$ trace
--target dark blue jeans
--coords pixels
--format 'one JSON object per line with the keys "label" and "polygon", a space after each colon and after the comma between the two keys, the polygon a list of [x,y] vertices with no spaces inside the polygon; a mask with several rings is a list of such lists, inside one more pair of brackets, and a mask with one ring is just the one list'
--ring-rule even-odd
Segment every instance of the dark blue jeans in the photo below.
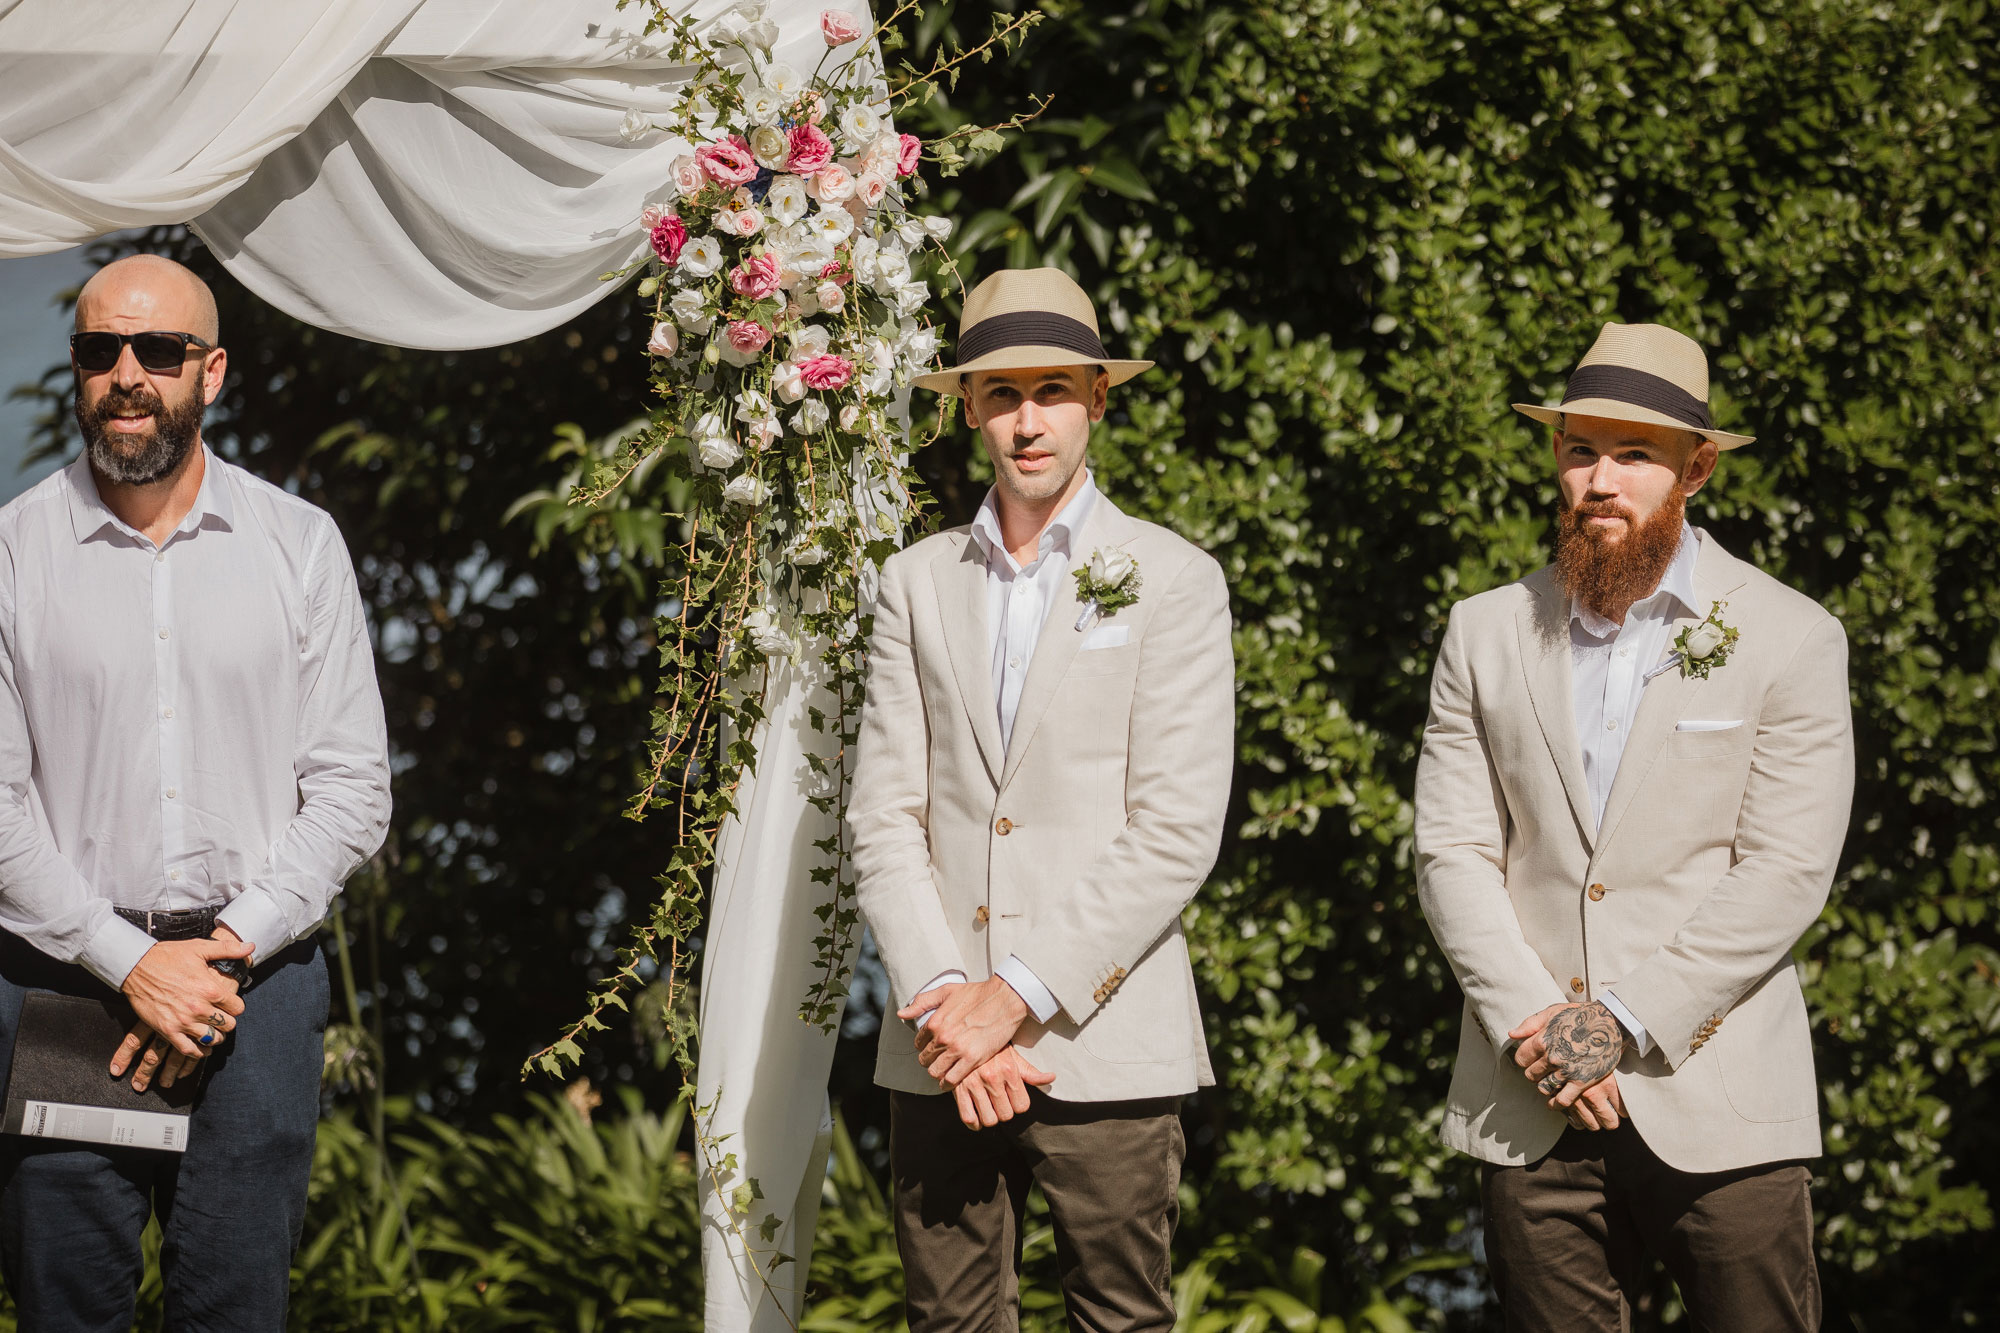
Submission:
{"label": "dark blue jeans", "polygon": [[[185,1154],[0,1136],[0,1271],[19,1310],[21,1333],[130,1333],[142,1272],[141,1236],[151,1214],[160,1217],[166,1330],[212,1333],[279,1333],[284,1328],[291,1259],[301,1236],[315,1137],[331,978],[317,936],[294,943],[257,969],[237,1029],[206,1062],[205,1086],[192,1114]],[[13,936],[0,931],[0,1080],[9,1064],[24,994],[29,988],[102,995],[104,987],[81,967],[58,963]]]}

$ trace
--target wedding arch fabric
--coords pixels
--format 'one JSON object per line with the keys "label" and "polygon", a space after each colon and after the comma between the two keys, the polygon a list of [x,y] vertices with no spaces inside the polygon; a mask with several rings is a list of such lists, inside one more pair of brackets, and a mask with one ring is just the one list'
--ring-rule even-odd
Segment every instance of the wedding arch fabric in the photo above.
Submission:
{"label": "wedding arch fabric", "polygon": [[[250,291],[306,323],[381,343],[433,350],[501,345],[556,328],[614,288],[600,278],[643,255],[637,217],[688,145],[663,133],[628,142],[619,131],[628,110],[665,116],[692,77],[641,36],[643,8],[584,0],[0,0],[0,259],[58,251],[119,230],[185,222]],[[703,1188],[706,1327],[716,1333],[773,1333],[796,1326],[831,1129],[825,1092],[835,1039],[799,1021],[798,1006],[813,978],[815,909],[830,891],[810,878],[834,819],[809,805],[807,750],[826,753],[827,738],[807,724],[808,706],[837,711],[820,682],[787,669],[769,687],[757,774],[738,791],[742,816],[723,829],[705,946],[698,1104],[710,1109],[706,1131],[739,1165]],[[865,0],[769,0],[781,60],[810,71],[826,50],[816,23],[825,2],[866,15]],[[754,1178],[764,1196],[743,1229],[731,1225],[724,1199]],[[704,23],[734,7],[734,0],[692,0],[678,12]],[[768,1240],[756,1227],[767,1211],[784,1223]]]}

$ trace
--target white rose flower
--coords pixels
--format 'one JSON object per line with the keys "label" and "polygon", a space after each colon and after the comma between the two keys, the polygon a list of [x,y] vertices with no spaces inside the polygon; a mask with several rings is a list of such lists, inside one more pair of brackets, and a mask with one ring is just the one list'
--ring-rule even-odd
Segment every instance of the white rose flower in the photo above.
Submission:
{"label": "white rose flower", "polygon": [[812,178],[812,194],[825,205],[839,203],[852,197],[855,189],[854,175],[844,163],[833,163],[824,168]]}
{"label": "white rose flower", "polygon": [[728,424],[723,414],[714,410],[700,415],[690,433],[697,437],[727,436]]}
{"label": "white rose flower", "polygon": [[870,170],[861,173],[856,179],[856,198],[870,209],[878,207],[886,197],[889,187],[889,179],[885,174]]}
{"label": "white rose flower", "polygon": [[934,328],[927,326],[919,326],[900,339],[903,354],[912,361],[919,364],[929,362],[939,349],[940,339]]}
{"label": "white rose flower", "polygon": [[862,416],[862,408],[857,404],[850,404],[842,408],[838,419],[841,430],[849,432],[854,431]]}
{"label": "white rose flower", "polygon": [[750,20],[739,11],[732,9],[717,17],[707,36],[712,43],[725,45],[742,43],[750,25]]}
{"label": "white rose flower", "polygon": [[937,216],[927,216],[922,220],[925,231],[933,241],[942,242],[949,238],[953,229],[953,224],[948,218]]}
{"label": "white rose flower", "polygon": [[654,132],[654,127],[649,117],[635,108],[627,111],[620,124],[619,131],[620,138],[627,142],[637,142]]}
{"label": "white rose flower", "polygon": [[901,316],[910,317],[922,311],[930,301],[931,294],[927,284],[919,281],[912,281],[897,288],[894,294],[897,311]]}
{"label": "white rose flower", "polygon": [[760,390],[749,388],[738,393],[734,400],[740,410],[741,415],[744,419],[771,415],[772,409],[770,399]]}
{"label": "white rose flower", "polygon": [[728,502],[750,508],[761,506],[769,495],[769,488],[767,484],[748,474],[742,474],[731,479],[723,488],[723,498]]}
{"label": "white rose flower", "polygon": [[700,438],[694,444],[696,458],[702,466],[712,470],[721,470],[734,465],[742,456],[742,450],[735,442],[724,436],[717,435]]}
{"label": "white rose flower", "polygon": [[881,130],[881,117],[872,107],[864,103],[854,103],[841,112],[839,123],[842,132],[850,142],[858,148],[873,144]]}
{"label": "white rose flower", "polygon": [[905,247],[913,248],[924,244],[927,235],[923,218],[907,217],[895,225],[895,234]]}
{"label": "white rose flower", "polygon": [[1099,549],[1093,553],[1088,564],[1091,579],[1102,587],[1113,588],[1122,583],[1136,568],[1136,562],[1130,554],[1121,549],[1113,548],[1109,550]]}
{"label": "white rose flower", "polygon": [[831,333],[822,325],[806,325],[788,335],[793,358],[800,362],[827,354],[831,345]]}
{"label": "white rose flower", "polygon": [[793,431],[801,435],[814,434],[822,430],[829,424],[831,417],[830,411],[821,400],[814,398],[804,403],[794,415],[790,424]]}
{"label": "white rose flower", "polygon": [[796,176],[778,176],[772,183],[765,199],[765,207],[770,217],[782,225],[789,226],[804,220],[810,208],[804,180]]}
{"label": "white rose flower", "polygon": [[900,250],[884,247],[877,255],[870,269],[870,285],[885,295],[911,282],[911,271],[907,255]]}
{"label": "white rose flower", "polygon": [[747,142],[752,155],[758,165],[770,170],[777,170],[783,167],[789,155],[789,142],[785,134],[773,125],[760,125],[750,131]]}
{"label": "white rose flower", "polygon": [[791,361],[780,362],[773,372],[773,393],[778,401],[789,404],[801,401],[808,392],[797,364]]}
{"label": "white rose flower", "polygon": [[746,29],[744,39],[746,44],[767,53],[777,44],[781,34],[776,23],[768,19],[750,24]]}
{"label": "white rose flower", "polygon": [[710,331],[715,316],[708,308],[704,293],[695,289],[684,289],[676,294],[669,303],[669,309],[681,330],[694,335],[703,335]]}
{"label": "white rose flower", "polygon": [[832,209],[815,213],[807,224],[813,235],[823,243],[836,248],[853,234],[854,222],[851,216],[842,209]]}
{"label": "white rose flower", "polygon": [[856,357],[858,380],[867,395],[878,397],[887,393],[893,381],[895,366],[895,352],[888,342],[878,337],[869,339],[859,350]]}
{"label": "white rose flower", "polygon": [[678,331],[672,323],[662,321],[654,324],[647,346],[648,355],[659,357],[669,357],[675,354],[679,346]]}
{"label": "white rose flower", "polygon": [[828,557],[826,551],[817,545],[808,545],[796,551],[791,558],[791,563],[800,567],[811,567],[823,564]]}
{"label": "white rose flower", "polygon": [[744,116],[752,125],[765,126],[775,125],[781,115],[785,100],[767,86],[757,85],[743,89]]}
{"label": "white rose flower", "polygon": [[772,443],[783,435],[783,426],[777,416],[773,415],[744,423],[749,437],[760,450],[768,448]]}
{"label": "white rose flower", "polygon": [[1722,629],[1710,622],[1704,622],[1689,631],[1686,642],[1689,657],[1696,660],[1707,658],[1721,645],[1725,637]]}
{"label": "white rose flower", "polygon": [[711,236],[699,236],[688,241],[681,253],[678,268],[696,278],[706,278],[716,273],[722,265],[724,257],[721,247]]}
{"label": "white rose flower", "polygon": [[764,68],[762,76],[762,87],[788,104],[797,97],[804,87],[804,79],[796,68],[782,62],[775,62]]}
{"label": "white rose flower", "polygon": [[828,313],[837,314],[844,310],[845,300],[844,291],[838,283],[829,279],[821,282],[814,288],[812,294],[820,309]]}
{"label": "white rose flower", "polygon": [[856,175],[870,173],[886,178],[894,175],[901,153],[900,136],[894,133],[883,134],[870,144],[862,155]]}
{"label": "white rose flower", "polygon": [[743,626],[746,636],[757,650],[768,656],[790,656],[794,649],[793,640],[779,627],[776,617],[769,611],[761,608],[746,615]]}

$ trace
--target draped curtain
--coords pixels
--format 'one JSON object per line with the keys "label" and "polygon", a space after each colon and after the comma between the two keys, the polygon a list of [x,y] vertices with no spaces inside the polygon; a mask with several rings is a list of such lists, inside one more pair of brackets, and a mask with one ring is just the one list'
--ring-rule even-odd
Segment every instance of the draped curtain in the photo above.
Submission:
{"label": "draped curtain", "polygon": [[[614,288],[601,279],[644,254],[637,217],[688,145],[659,132],[628,142],[620,128],[629,110],[665,117],[692,76],[643,35],[644,7],[590,0],[0,0],[0,259],[58,251],[122,229],[185,222],[250,291],[302,321],[342,334],[411,348],[470,348],[518,341],[560,325]],[[825,1160],[826,1086],[834,1039],[798,1021],[797,1006],[811,980],[816,907],[828,890],[809,879],[831,820],[807,804],[805,750],[827,744],[805,721],[809,704],[832,711],[819,684],[788,670],[771,683],[757,776],[738,796],[743,815],[723,831],[704,960],[699,1105],[715,1107],[707,1128],[740,1162],[723,1193],[754,1177],[785,1224],[768,1244],[750,1227],[764,1269],[779,1251],[797,1260],[775,1271],[776,1300],[753,1271],[713,1190],[703,1191],[709,1329],[775,1331],[796,1320]],[[780,59],[809,71],[820,58],[819,0],[770,0]],[[734,0],[691,0],[677,12],[703,23],[733,7]],[[571,1015],[548,1014],[550,1033]]]}

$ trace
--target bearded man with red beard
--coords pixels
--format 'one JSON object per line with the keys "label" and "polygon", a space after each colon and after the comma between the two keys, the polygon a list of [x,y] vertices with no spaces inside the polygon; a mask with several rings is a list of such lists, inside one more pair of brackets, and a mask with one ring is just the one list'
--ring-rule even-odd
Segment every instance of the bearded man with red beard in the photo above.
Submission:
{"label": "bearded man with red beard", "polygon": [[1416,787],[1417,874],[1423,910],[1466,995],[1465,1016],[1442,1138],[1481,1161],[1488,1265],[1510,1330],[1622,1330],[1657,1258],[1676,1281],[1697,1330],[1816,1330],[1821,1316],[1806,1165],[1821,1145],[1807,1012],[1790,950],[1825,905],[1846,831],[1854,781],[1845,633],[1822,607],[1731,555],[1685,519],[1686,502],[1714,476],[1720,453],[1752,439],[1717,429],[1708,409],[1707,357],[1693,340],[1664,326],[1606,324],[1555,406],[1514,405],[1552,428],[1560,498],[1553,565],[1517,583],[1464,600],[1453,609],[1438,656]]}

